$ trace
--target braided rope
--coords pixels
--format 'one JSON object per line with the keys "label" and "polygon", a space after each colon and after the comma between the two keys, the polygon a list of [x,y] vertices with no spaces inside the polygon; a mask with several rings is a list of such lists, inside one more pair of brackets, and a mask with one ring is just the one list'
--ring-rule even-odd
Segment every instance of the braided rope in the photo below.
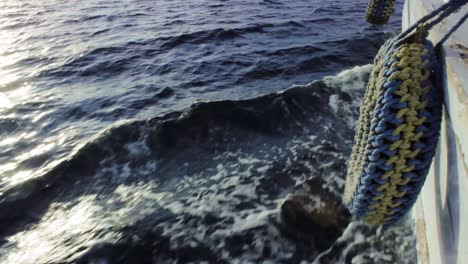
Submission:
{"label": "braided rope", "polygon": [[360,118],[348,171],[345,193],[345,200],[351,213],[363,217],[367,223],[388,225],[396,221],[409,211],[419,193],[431,163],[438,137],[438,133],[440,125],[442,104],[440,91],[435,84],[436,78],[434,69],[437,65],[437,61],[432,43],[426,40],[422,42],[404,43],[396,47],[392,45],[395,39],[391,39],[383,46],[376,58],[374,68],[370,78],[361,111]]}
{"label": "braided rope", "polygon": [[[394,4],[395,0],[369,0],[366,12],[366,20],[370,23],[378,25],[382,25],[387,23],[389,18],[394,12]],[[434,20],[426,24],[428,30],[435,25],[462,6],[466,4],[468,0],[452,0],[442,5],[427,15],[423,17],[416,23],[411,27],[410,27],[401,35],[404,35],[414,30],[417,25],[425,23],[430,19]],[[436,18],[434,17],[439,16]]]}
{"label": "braided rope", "polygon": [[465,4],[468,0],[452,0],[427,15],[396,37],[387,41],[381,48],[377,54],[361,108],[359,122],[347,174],[344,199],[351,213],[364,218],[367,223],[389,225],[397,221],[407,213],[415,202],[427,175],[437,144],[441,121],[442,99],[440,69],[436,54],[444,41],[467,19],[467,14],[449,31],[435,47],[427,38],[428,30]]}
{"label": "braided rope", "polygon": [[378,25],[382,25],[387,23],[389,19],[389,17],[393,14],[394,10],[394,4],[395,0],[369,0],[366,13],[366,20],[370,23]]}

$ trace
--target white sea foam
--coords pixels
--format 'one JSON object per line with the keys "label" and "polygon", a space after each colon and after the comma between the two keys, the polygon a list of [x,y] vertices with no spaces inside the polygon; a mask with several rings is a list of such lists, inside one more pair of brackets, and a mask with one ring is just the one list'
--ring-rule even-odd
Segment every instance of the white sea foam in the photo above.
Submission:
{"label": "white sea foam", "polygon": [[[344,187],[343,166],[347,158],[341,151],[338,143],[317,135],[291,136],[286,143],[279,145],[260,144],[252,151],[238,149],[220,152],[209,159],[201,170],[194,169],[196,159],[181,161],[180,166],[173,167],[169,178],[161,168],[164,161],[152,159],[143,139],[124,146],[132,157],[148,161],[134,167],[130,162],[119,163],[113,162],[111,157],[105,160],[96,175],[78,181],[77,188],[69,191],[80,197],[68,202],[65,194],[64,199],[53,204],[37,224],[22,232],[8,238],[10,252],[5,259],[7,263],[36,263],[65,258],[64,253],[72,251],[76,245],[90,245],[96,242],[94,233],[111,228],[116,231],[121,227],[134,225],[140,221],[168,212],[173,215],[170,220],[155,222],[155,226],[144,226],[149,230],[160,227],[164,235],[170,237],[170,248],[175,250],[184,247],[196,247],[202,244],[230,263],[253,263],[262,256],[263,263],[277,263],[294,255],[297,249],[295,244],[283,236],[272,223],[277,217],[279,204],[294,188],[313,176],[321,177],[327,186],[337,194]],[[412,263],[414,253],[411,230],[408,222],[387,231],[371,229],[358,220],[351,223],[336,243],[342,246],[340,251],[328,250],[309,263],[328,263],[323,260],[331,257],[334,263],[365,263],[394,263],[396,254],[405,256],[402,263]],[[369,66],[355,68],[326,79],[332,85],[336,85],[338,91],[350,91],[353,102],[358,100],[355,96],[363,91],[356,86],[366,78],[364,72],[371,70]],[[272,199],[268,192],[259,191],[276,183],[276,178],[267,178],[279,173],[290,178],[293,183]],[[252,241],[233,257],[229,251],[229,240],[235,235],[252,234]],[[333,94],[330,98],[330,106],[334,112],[355,121],[356,113],[343,106],[339,96]],[[99,240],[116,241],[121,237],[118,232],[107,231]],[[212,215],[214,223],[206,224],[201,220]],[[313,204],[320,207],[322,200],[316,196]],[[269,256],[264,257],[266,247],[273,253]],[[296,174],[287,169],[301,167]],[[352,78],[353,73],[364,77]],[[322,124],[329,127],[333,124]],[[355,251],[363,247],[361,252]]]}

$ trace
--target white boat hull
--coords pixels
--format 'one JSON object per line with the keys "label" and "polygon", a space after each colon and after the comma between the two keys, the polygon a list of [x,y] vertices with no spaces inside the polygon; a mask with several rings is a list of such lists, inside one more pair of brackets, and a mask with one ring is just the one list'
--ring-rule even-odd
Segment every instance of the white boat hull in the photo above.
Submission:
{"label": "white boat hull", "polygon": [[[443,51],[445,63],[444,72],[445,78],[444,87],[444,115],[438,148],[427,179],[414,210],[418,256],[418,263],[443,264],[468,264],[468,22],[459,28],[445,44]],[[403,13],[403,30],[442,4],[442,0],[406,0]],[[468,6],[464,6],[458,13],[452,15],[432,31],[429,37],[435,44],[468,10]]]}

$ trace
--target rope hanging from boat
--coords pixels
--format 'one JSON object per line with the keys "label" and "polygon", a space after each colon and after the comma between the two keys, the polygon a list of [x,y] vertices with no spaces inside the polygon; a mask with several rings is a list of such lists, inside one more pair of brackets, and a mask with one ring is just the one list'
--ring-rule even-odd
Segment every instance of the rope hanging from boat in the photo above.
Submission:
{"label": "rope hanging from boat", "polygon": [[[396,37],[387,41],[380,49],[375,59],[373,68],[360,111],[360,117],[347,174],[345,192],[345,202],[352,214],[363,218],[367,223],[387,226],[398,221],[409,211],[416,200],[428,173],[438,140],[441,120],[442,106],[441,70],[436,54],[441,42],[435,47],[427,38],[428,30],[462,6],[468,2],[468,0],[452,0],[418,21],[418,22]],[[448,34],[452,33],[462,23],[457,23]],[[460,21],[466,20],[467,14]],[[441,40],[447,40],[448,35]]]}
{"label": "rope hanging from boat", "polygon": [[366,20],[370,23],[378,25],[383,25],[387,23],[389,19],[389,17],[393,14],[394,10],[394,4],[395,0],[369,0],[366,13]]}

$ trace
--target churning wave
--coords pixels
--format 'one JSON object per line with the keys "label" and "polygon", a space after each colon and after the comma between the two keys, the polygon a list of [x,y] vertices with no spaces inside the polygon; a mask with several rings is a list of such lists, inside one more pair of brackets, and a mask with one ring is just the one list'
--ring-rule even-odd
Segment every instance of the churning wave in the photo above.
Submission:
{"label": "churning wave", "polygon": [[[354,68],[309,84],[246,100],[230,100],[199,102],[180,112],[172,112],[149,119],[130,121],[118,124],[86,143],[66,159],[42,175],[5,190],[0,199],[0,231],[2,235],[0,261],[7,263],[148,263],[171,262],[252,263],[278,262],[299,263],[303,261],[319,263],[411,263],[415,260],[413,235],[409,223],[387,230],[370,227],[357,220],[342,226],[337,241],[316,240],[318,234],[296,230],[281,218],[280,207],[284,200],[307,189],[313,196],[340,201],[358,108],[371,66]],[[332,219],[344,218],[343,212],[338,210]]]}
{"label": "churning wave", "polygon": [[[350,153],[359,107],[374,55],[391,33],[400,29],[398,21],[392,21],[384,29],[367,25],[362,17],[366,2],[342,0],[325,1],[299,0],[218,1],[202,4],[197,0],[171,1],[138,1],[106,0],[75,3],[68,1],[0,1],[0,57],[0,263],[324,263],[416,263],[411,221],[388,230],[368,226],[350,217],[341,203],[346,163]],[[319,215],[309,213],[323,208]]]}
{"label": "churning wave", "polygon": [[[97,47],[77,56],[72,56],[60,62],[59,58],[29,57],[18,62],[24,67],[37,67],[37,74],[21,78],[2,85],[2,90],[25,90],[24,94],[32,93],[28,98],[19,98],[21,102],[10,108],[2,110],[0,120],[0,134],[18,139],[14,144],[0,142],[3,147],[0,158],[19,156],[19,160],[14,166],[6,168],[3,172],[3,178],[0,182],[0,191],[15,181],[17,171],[27,171],[35,177],[39,175],[37,168],[47,166],[51,159],[60,160],[75,146],[75,142],[86,142],[89,136],[119,120],[153,116],[153,111],[166,112],[187,106],[200,94],[209,99],[225,98],[225,91],[238,91],[234,97],[244,98],[278,90],[282,84],[300,83],[334,73],[339,69],[369,63],[379,47],[391,34],[372,30],[347,38],[319,41],[284,47],[261,47],[243,52],[239,51],[212,56],[212,49],[200,50],[194,53],[200,60],[188,61],[181,59],[163,61],[160,56],[176,56],[177,46],[186,44],[193,48],[193,42],[208,46],[231,45],[225,36],[218,36],[219,29],[190,33],[191,37],[178,36],[158,38],[137,42],[128,42],[121,45]],[[51,145],[64,131],[76,129],[60,154],[53,150],[30,159],[28,151]],[[252,31],[257,31],[268,26],[264,25],[248,29],[231,29],[222,31],[240,31],[243,39]],[[146,81],[147,76],[156,76],[160,79],[169,78],[168,85]],[[57,94],[64,94],[65,99],[56,99]],[[76,91],[80,96],[66,96]],[[32,87],[28,82],[37,83],[38,87]],[[276,25],[268,25],[277,30]],[[260,82],[266,87],[258,87]],[[292,22],[286,22],[288,28]]]}

